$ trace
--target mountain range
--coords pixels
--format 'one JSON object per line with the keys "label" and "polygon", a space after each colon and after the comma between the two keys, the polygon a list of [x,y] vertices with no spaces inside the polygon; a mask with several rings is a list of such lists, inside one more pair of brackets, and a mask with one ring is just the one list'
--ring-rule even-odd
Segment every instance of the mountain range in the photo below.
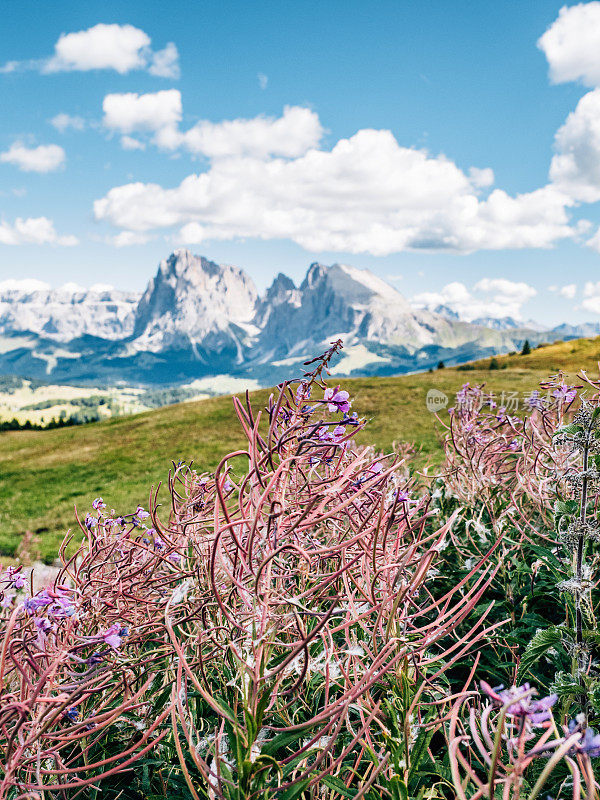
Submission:
{"label": "mountain range", "polygon": [[562,326],[548,330],[529,322],[524,324],[510,318],[463,321],[449,308],[415,309],[402,294],[369,271],[342,264],[311,264],[299,287],[281,272],[261,297],[249,275],[236,266],[221,265],[181,248],[162,261],[143,293],[124,292],[100,285],[87,290],[71,284],[54,290],[36,281],[10,281],[0,286],[0,373],[42,378],[52,377],[53,382],[175,384],[211,375],[237,375],[268,383],[299,369],[302,362],[324,350],[333,339],[344,339],[344,352],[333,370],[339,374],[391,374],[428,369],[442,360],[449,365],[520,348],[526,338],[533,343],[600,334],[600,325]]}

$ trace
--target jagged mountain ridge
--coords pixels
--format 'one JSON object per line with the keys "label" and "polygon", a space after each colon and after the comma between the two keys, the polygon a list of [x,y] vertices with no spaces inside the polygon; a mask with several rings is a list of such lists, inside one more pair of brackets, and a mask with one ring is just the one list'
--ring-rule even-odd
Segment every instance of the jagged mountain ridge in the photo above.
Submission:
{"label": "jagged mountain ridge", "polygon": [[97,285],[88,289],[70,283],[55,290],[37,281],[8,281],[0,285],[0,334],[27,331],[64,343],[86,334],[110,340],[121,339],[133,334],[135,314],[140,297],[140,293],[119,291],[111,287]]}
{"label": "jagged mountain ridge", "polygon": [[[34,285],[21,290],[0,288],[0,372],[41,377],[48,374],[63,381],[87,380],[126,381],[141,383],[174,383],[209,374],[242,374],[267,383],[289,372],[291,366],[322,350],[332,339],[343,338],[346,347],[337,371],[349,374],[390,374],[428,368],[442,359],[451,364],[518,348],[527,337],[533,344],[552,333],[505,324],[495,327],[464,322],[441,309],[433,311],[413,308],[402,294],[369,271],[341,264],[311,264],[299,287],[281,272],[261,298],[251,278],[241,268],[218,264],[182,248],[163,261],[142,296],[101,287],[52,290]],[[565,338],[577,336],[570,328]]]}

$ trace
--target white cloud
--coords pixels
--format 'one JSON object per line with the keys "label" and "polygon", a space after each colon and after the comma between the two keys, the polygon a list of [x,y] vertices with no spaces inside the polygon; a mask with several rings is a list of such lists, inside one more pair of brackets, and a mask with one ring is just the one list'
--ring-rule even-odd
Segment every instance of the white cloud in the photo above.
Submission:
{"label": "white cloud", "polygon": [[37,147],[29,148],[19,142],[15,142],[7,151],[0,153],[0,161],[4,163],[9,163],[14,165],[23,171],[45,173],[57,170],[63,166],[65,162],[65,152],[62,147],[54,144],[48,145],[41,145]]}
{"label": "white cloud", "polygon": [[61,34],[54,48],[54,54],[51,58],[25,61],[10,61],[0,68],[0,72],[8,73],[26,69],[36,69],[45,74],[68,71],[86,71],[104,69],[110,69],[124,75],[133,70],[146,70],[154,76],[173,78],[179,77],[178,52],[174,43],[168,43],[164,49],[153,52],[151,48],[151,39],[144,31],[129,24],[120,25],[100,23],[85,30]]}
{"label": "white cloud", "polygon": [[554,184],[576,201],[595,202],[600,200],[600,88],[583,95],[574,111],[570,113],[566,121],[556,134],[555,143],[557,152],[552,159],[550,170],[550,177]]}
{"label": "white cloud", "polygon": [[146,234],[130,231],[123,231],[107,240],[112,244],[118,248],[137,245],[145,244],[152,238]]}
{"label": "white cloud", "polygon": [[259,72],[257,75],[258,82],[261,89],[261,90],[265,90],[267,88],[268,82],[268,76],[263,73]]}
{"label": "white cloud", "polygon": [[256,117],[252,119],[234,119],[216,123],[203,120],[182,135],[181,142],[190,152],[200,154],[212,159],[247,156],[264,159],[270,156],[282,156],[288,158],[296,158],[306,153],[309,148],[317,146],[323,135],[323,129],[316,113],[310,109],[297,106],[286,106],[281,117]]}
{"label": "white cloud", "polygon": [[586,245],[596,251],[600,253],[600,226],[595,233],[591,238],[587,240]]}
{"label": "white cloud", "polygon": [[72,116],[66,113],[59,113],[50,120],[50,122],[56,129],[62,133],[69,129],[80,131],[84,130],[86,123],[84,119],[79,116]]}
{"label": "white cloud", "polygon": [[153,54],[151,63],[148,70],[149,73],[155,76],[174,79],[180,78],[179,55],[176,45],[170,41],[163,50],[158,51]]}
{"label": "white cloud", "polygon": [[594,313],[600,314],[600,281],[596,282],[586,282],[583,291],[584,298],[581,304],[581,307],[586,310],[591,311]]}
{"label": "white cloud", "polygon": [[548,287],[549,291],[558,294],[563,297],[567,299],[572,299],[575,297],[577,290],[577,285],[573,283],[567,284],[561,287],[554,285]]}
{"label": "white cloud", "polygon": [[250,119],[227,120],[219,123],[201,121],[174,141],[173,145],[182,145],[194,154],[200,154],[212,159],[248,156],[263,159],[273,156],[295,158],[302,155],[320,142],[324,132],[317,114],[308,108],[293,106],[286,106],[282,116],[277,118],[261,116]]}
{"label": "white cloud", "polygon": [[571,201],[551,186],[513,197],[496,188],[486,199],[479,199],[479,187],[449,159],[412,148],[401,147],[389,131],[361,130],[351,138],[339,140],[330,152],[312,147],[296,159],[266,158],[266,152],[279,147],[289,154],[305,147],[308,140],[322,130],[318,118],[298,140],[285,142],[278,131],[267,146],[258,142],[251,156],[246,154],[255,138],[239,144],[244,154],[239,154],[237,129],[221,150],[208,136],[202,146],[214,156],[209,170],[186,177],[178,187],[166,189],[156,184],[133,183],[113,188],[93,205],[97,219],[106,220],[118,227],[141,232],[181,225],[180,243],[247,237],[293,240],[310,251],[330,250],[381,255],[412,249],[474,250],[550,246],[560,239],[574,235],[564,207]]}
{"label": "white cloud", "polygon": [[113,69],[123,75],[131,70],[145,68],[147,61],[146,52],[151,43],[150,37],[143,31],[131,25],[105,24],[100,23],[88,29],[61,35],[55,46],[55,55],[44,65],[43,72],[74,71],[87,71],[97,69]]}
{"label": "white cloud", "polygon": [[490,168],[486,168],[480,169],[475,167],[471,167],[468,172],[473,186],[483,188],[493,185],[494,181],[494,171]]}
{"label": "white cloud", "polygon": [[145,143],[133,137],[129,136],[122,136],[120,142],[123,149],[132,151],[134,150],[138,150],[142,151],[146,149]]}
{"label": "white cloud", "polygon": [[600,2],[595,1],[561,8],[558,17],[538,41],[538,46],[545,54],[549,64],[551,80],[556,83],[580,81],[587,86],[594,87],[600,85]]}
{"label": "white cloud", "polygon": [[146,94],[108,94],[103,101],[103,123],[106,128],[126,134],[136,133],[152,135],[152,141],[159,147],[169,150],[184,148],[196,155],[202,155],[211,159],[250,156],[264,159],[273,156],[292,158],[302,155],[310,148],[316,146],[322,138],[323,130],[317,114],[308,108],[292,106],[286,106],[281,117],[277,118],[262,116],[250,119],[236,119],[219,122],[201,121],[183,133],[179,127],[182,116],[182,100],[179,90],[172,89]]}
{"label": "white cloud", "polygon": [[166,129],[175,131],[181,119],[182,113],[181,93],[177,90],[171,89],[153,93],[141,94],[131,93],[106,95],[103,101],[103,123],[106,128],[124,134],[130,134],[136,132],[149,132],[154,133]]}
{"label": "white cloud", "polygon": [[5,221],[0,221],[0,244],[11,245],[36,244],[53,244],[61,246],[73,246],[79,243],[77,238],[71,235],[63,236],[58,235],[51,220],[46,217],[36,218],[17,218],[12,225]]}
{"label": "white cloud", "polygon": [[416,295],[412,300],[415,305],[432,309],[440,305],[447,307],[462,319],[469,321],[483,317],[499,318],[512,317],[517,320],[522,319],[522,306],[538,293],[533,287],[523,282],[516,282],[501,278],[491,279],[479,280],[470,290],[462,282],[452,282],[443,287],[440,292],[427,292]]}

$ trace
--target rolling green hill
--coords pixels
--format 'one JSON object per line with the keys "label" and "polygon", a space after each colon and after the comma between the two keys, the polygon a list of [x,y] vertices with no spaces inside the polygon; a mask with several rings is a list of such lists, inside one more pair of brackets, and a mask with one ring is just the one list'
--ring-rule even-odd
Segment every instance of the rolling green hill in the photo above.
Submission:
{"label": "rolling green hill", "polygon": [[[242,442],[229,396],[171,406],[125,418],[116,418],[93,424],[55,430],[0,433],[0,554],[5,560],[15,557],[25,532],[31,532],[30,554],[52,561],[61,538],[74,521],[74,505],[84,516],[92,500],[100,494],[110,506],[125,514],[139,503],[147,507],[150,486],[166,478],[172,460],[194,461],[199,469],[211,470],[226,453]],[[501,398],[502,392],[519,392],[519,397],[537,387],[540,380],[561,368],[572,376],[581,368],[596,376],[600,354],[600,337],[544,346],[525,356],[497,356],[498,369],[489,370],[490,359],[473,363],[474,370],[446,369],[406,376],[341,380],[354,399],[354,409],[371,421],[360,439],[384,450],[390,448],[394,439],[413,442],[421,447],[426,461],[440,460],[439,426],[424,404],[428,389],[435,388],[448,394],[453,405],[453,395],[464,382],[484,383]],[[264,405],[269,392],[263,390],[252,394],[256,409]]]}

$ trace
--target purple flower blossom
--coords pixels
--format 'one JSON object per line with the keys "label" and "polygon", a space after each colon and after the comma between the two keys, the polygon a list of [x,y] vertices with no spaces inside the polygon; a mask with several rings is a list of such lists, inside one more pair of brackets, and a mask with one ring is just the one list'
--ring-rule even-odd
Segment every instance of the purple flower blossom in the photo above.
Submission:
{"label": "purple flower blossom", "polygon": [[514,451],[518,449],[519,447],[519,440],[515,437],[509,444],[508,446],[510,450]]}
{"label": "purple flower blossom", "polygon": [[576,387],[571,386],[567,386],[566,384],[562,384],[554,390],[553,395],[556,398],[560,401],[567,403],[571,402],[575,397],[577,393]]}
{"label": "purple flower blossom", "polygon": [[87,530],[91,532],[97,525],[97,519],[88,513],[85,518],[84,524]]}
{"label": "purple flower blossom", "polygon": [[537,409],[540,410],[543,408],[543,401],[538,390],[535,390],[531,392],[530,396],[526,398],[525,403],[529,408],[531,410]]}
{"label": "purple flower blossom", "polygon": [[52,605],[54,599],[49,594],[47,588],[32,597],[26,598],[23,605],[27,613],[33,614],[37,610]]}
{"label": "purple flower blossom", "polygon": [[338,386],[334,388],[326,388],[324,395],[324,399],[328,404],[328,410],[333,413],[338,411],[345,413],[349,411],[351,407],[349,400],[349,393]]}
{"label": "purple flower blossom", "polygon": [[600,734],[596,734],[594,728],[586,728],[583,736],[580,742],[578,743],[577,748],[580,752],[586,753],[590,757],[595,758],[600,756]]}
{"label": "purple flower blossom", "polygon": [[15,595],[14,593],[5,593],[0,603],[0,607],[5,608],[9,608],[13,603]]}
{"label": "purple flower blossom", "polygon": [[71,599],[67,596],[61,594],[55,598],[53,603],[48,610],[49,615],[55,618],[61,618],[70,617],[75,614],[76,608]]}
{"label": "purple flower blossom", "polygon": [[410,501],[410,496],[408,492],[404,490],[398,489],[396,492],[396,497],[399,503],[400,502],[405,503],[409,503]]}
{"label": "purple flower blossom", "polygon": [[321,442],[329,442],[334,438],[332,433],[326,426],[322,426],[317,430],[317,434],[318,438]]}
{"label": "purple flower blossom", "polygon": [[92,506],[95,510],[98,510],[106,508],[106,505],[101,497],[100,497],[98,498],[97,498],[93,501]]}
{"label": "purple flower blossom", "polygon": [[117,650],[121,646],[123,638],[128,635],[128,630],[124,628],[118,623],[115,623],[100,635],[104,642],[109,645],[112,649]]}
{"label": "purple flower blossom", "polygon": [[[539,700],[533,699],[531,695],[522,697],[513,704],[508,706],[507,712],[509,715],[527,718],[534,725],[541,724],[551,719],[551,709],[557,701],[558,697],[555,693]],[[503,706],[531,689],[530,684],[526,683],[519,687],[514,686],[509,689],[505,689],[501,686],[494,690],[486,681],[481,681],[481,688],[492,700],[498,706]]]}
{"label": "purple flower blossom", "polygon": [[16,567],[8,566],[6,578],[11,581],[14,588],[18,590],[23,588],[26,584],[26,579],[22,572],[20,567]]}
{"label": "purple flower blossom", "polygon": [[296,403],[299,404],[303,400],[309,399],[311,395],[311,386],[304,381],[302,381],[297,388],[296,393]]}
{"label": "purple flower blossom", "polygon": [[135,516],[139,519],[145,519],[149,517],[150,516],[149,512],[145,511],[143,507],[138,505],[137,510],[136,508]]}

